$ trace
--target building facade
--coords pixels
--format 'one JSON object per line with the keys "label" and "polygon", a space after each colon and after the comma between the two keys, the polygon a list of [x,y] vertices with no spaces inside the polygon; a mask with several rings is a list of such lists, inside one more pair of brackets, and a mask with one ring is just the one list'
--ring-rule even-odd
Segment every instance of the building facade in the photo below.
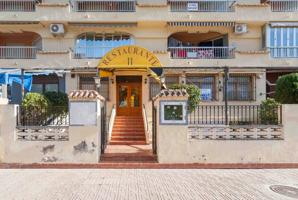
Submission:
{"label": "building facade", "polygon": [[[117,108],[118,113],[127,114],[139,113],[144,106],[150,118],[152,99],[160,90],[161,86],[146,70],[138,70],[134,67],[119,70],[115,67],[108,76],[102,76],[98,88],[95,80],[98,75],[98,65],[100,61],[107,53],[116,48],[131,45],[145,48],[157,57],[163,68],[161,75],[165,80],[165,85],[180,83],[194,84],[201,88],[202,98],[202,104],[224,105],[224,70],[227,66],[229,70],[229,79],[227,85],[227,99],[232,104],[257,105],[268,96],[274,95],[274,85],[279,75],[295,71],[298,65],[298,1],[264,0],[224,0],[220,1],[206,0],[189,1],[185,0],[158,0],[150,1],[142,0],[110,1],[66,0],[26,0],[14,1],[6,0],[0,2],[0,67],[3,74],[11,73],[32,75],[32,85],[29,90],[34,92],[59,91],[68,93],[73,90],[97,90],[107,101],[107,114],[111,113],[113,107]],[[12,104],[20,102],[20,97],[14,97],[23,92],[19,85],[9,81],[2,84],[3,96],[10,96]]]}

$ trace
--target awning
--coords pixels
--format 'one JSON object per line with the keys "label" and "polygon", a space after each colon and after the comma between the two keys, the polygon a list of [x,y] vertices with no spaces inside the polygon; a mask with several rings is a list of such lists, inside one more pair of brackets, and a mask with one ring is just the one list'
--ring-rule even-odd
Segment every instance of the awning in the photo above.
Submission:
{"label": "awning", "polygon": [[159,60],[153,53],[146,49],[142,47],[131,45],[127,46],[122,46],[114,49],[107,53],[100,61],[98,65],[99,73],[100,77],[106,77],[111,76],[116,71],[139,71],[148,72],[149,75],[153,77],[160,83],[160,77],[162,73],[162,66]]}
{"label": "awning", "polygon": [[77,22],[73,22],[68,24],[72,26],[87,27],[92,27],[109,28],[123,28],[136,27],[137,25],[137,23],[136,22],[122,23],[85,23]]}
{"label": "awning", "polygon": [[26,74],[22,76],[21,74],[16,74],[0,73],[0,84],[11,85],[12,85],[13,82],[17,83],[21,85],[23,79],[24,87],[27,91],[31,91],[32,85],[32,75],[30,74]]}
{"label": "awning", "polygon": [[168,26],[177,27],[181,26],[186,27],[192,27],[201,26],[199,27],[206,26],[204,27],[208,26],[210,27],[211,26],[216,26],[227,27],[231,27],[235,26],[235,22],[167,22]]}
{"label": "awning", "polygon": [[298,27],[298,22],[274,22],[270,23],[270,26],[273,27]]}

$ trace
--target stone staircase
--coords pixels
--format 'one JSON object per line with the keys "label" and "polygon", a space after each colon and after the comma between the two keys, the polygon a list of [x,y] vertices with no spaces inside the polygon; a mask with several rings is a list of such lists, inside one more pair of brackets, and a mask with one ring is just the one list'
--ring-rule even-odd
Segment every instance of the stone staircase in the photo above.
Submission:
{"label": "stone staircase", "polygon": [[111,141],[108,143],[111,145],[145,145],[146,143],[145,133],[144,126],[143,117],[141,116],[116,116],[113,127]]}

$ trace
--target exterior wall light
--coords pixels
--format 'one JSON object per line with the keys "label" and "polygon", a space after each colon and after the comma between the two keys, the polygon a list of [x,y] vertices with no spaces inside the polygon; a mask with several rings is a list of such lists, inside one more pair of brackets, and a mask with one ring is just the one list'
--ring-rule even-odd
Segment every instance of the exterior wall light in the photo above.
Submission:
{"label": "exterior wall light", "polygon": [[147,84],[147,78],[145,78],[144,81],[145,84]]}
{"label": "exterior wall light", "polygon": [[97,88],[100,88],[101,83],[100,82],[100,77],[94,77],[95,83]]}
{"label": "exterior wall light", "polygon": [[111,78],[111,83],[114,84],[114,80],[115,79]]}

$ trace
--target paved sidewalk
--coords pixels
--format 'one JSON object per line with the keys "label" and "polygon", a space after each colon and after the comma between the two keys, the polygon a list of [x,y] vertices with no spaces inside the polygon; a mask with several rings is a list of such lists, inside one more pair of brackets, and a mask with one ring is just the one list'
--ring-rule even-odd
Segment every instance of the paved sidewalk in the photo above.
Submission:
{"label": "paved sidewalk", "polygon": [[298,169],[258,170],[225,170],[221,169],[217,170],[199,169],[0,169],[0,200],[20,199],[31,200],[36,199],[40,200],[73,199],[104,199],[131,200],[138,199],[142,200],[151,199],[157,200],[166,199],[180,200],[193,199],[227,200],[234,199],[252,200],[272,199],[281,200],[294,199],[275,193],[268,188],[272,185],[282,185],[298,187]]}

